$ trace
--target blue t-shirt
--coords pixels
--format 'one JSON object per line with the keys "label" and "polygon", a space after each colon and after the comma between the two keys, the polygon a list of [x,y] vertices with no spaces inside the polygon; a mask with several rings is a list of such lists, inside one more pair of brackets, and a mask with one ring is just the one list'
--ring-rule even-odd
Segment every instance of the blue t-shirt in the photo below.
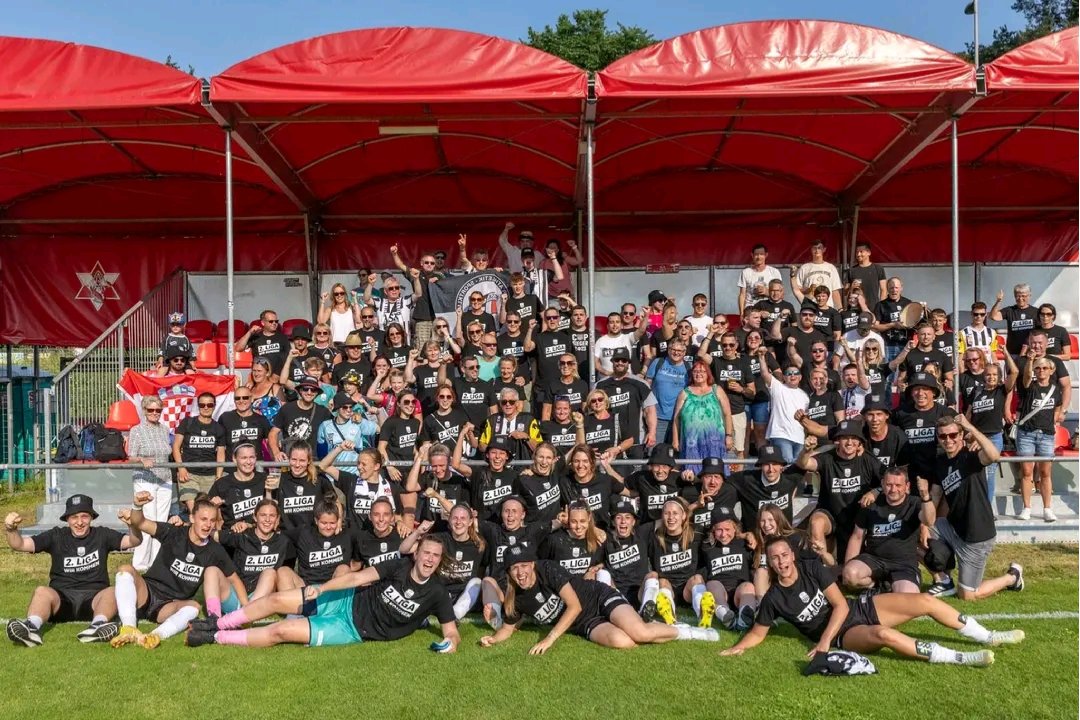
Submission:
{"label": "blue t-shirt", "polygon": [[691,366],[687,363],[674,364],[665,358],[658,358],[650,365],[647,376],[652,382],[652,391],[657,401],[657,418],[663,420],[671,420],[679,394],[688,385]]}

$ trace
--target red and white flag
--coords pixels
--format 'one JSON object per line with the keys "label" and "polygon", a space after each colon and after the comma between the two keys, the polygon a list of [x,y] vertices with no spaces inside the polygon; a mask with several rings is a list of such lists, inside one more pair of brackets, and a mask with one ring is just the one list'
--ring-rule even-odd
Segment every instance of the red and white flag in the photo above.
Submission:
{"label": "red and white flag", "polygon": [[136,407],[141,419],[143,415],[141,401],[145,395],[156,395],[163,403],[162,421],[174,432],[182,419],[197,414],[197,397],[204,392],[210,392],[215,396],[216,404],[213,416],[216,420],[223,412],[234,409],[234,380],[233,376],[202,373],[161,377],[144,375],[127,368],[117,386]]}

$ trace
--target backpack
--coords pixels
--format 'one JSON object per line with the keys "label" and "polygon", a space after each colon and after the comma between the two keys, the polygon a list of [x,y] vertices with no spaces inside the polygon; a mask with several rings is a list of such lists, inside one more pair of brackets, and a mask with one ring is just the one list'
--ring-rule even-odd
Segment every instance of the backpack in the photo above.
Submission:
{"label": "backpack", "polygon": [[127,458],[123,436],[118,430],[98,425],[95,429],[95,452],[94,459],[100,462],[108,462],[116,460],[123,460]]}
{"label": "backpack", "polygon": [[54,463],[62,464],[69,463],[80,458],[81,450],[80,438],[71,425],[67,425],[59,431],[57,438],[57,446],[53,458]]}
{"label": "backpack", "polygon": [[78,438],[78,445],[80,452],[78,459],[83,460],[94,460],[96,456],[96,440],[100,431],[104,431],[104,426],[99,423],[88,423],[80,432]]}

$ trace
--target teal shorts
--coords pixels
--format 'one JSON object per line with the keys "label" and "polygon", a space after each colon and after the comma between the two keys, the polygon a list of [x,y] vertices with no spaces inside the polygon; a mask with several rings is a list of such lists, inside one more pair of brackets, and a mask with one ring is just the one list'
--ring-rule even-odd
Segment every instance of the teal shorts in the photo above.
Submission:
{"label": "teal shorts", "polygon": [[230,588],[230,593],[228,597],[223,599],[221,603],[221,608],[223,613],[229,613],[241,609],[241,604],[234,588]]}
{"label": "teal shorts", "polygon": [[308,617],[310,637],[308,643],[310,647],[345,645],[359,643],[363,641],[354,624],[352,612],[355,589],[350,588],[332,591],[320,594],[316,600],[316,613]]}

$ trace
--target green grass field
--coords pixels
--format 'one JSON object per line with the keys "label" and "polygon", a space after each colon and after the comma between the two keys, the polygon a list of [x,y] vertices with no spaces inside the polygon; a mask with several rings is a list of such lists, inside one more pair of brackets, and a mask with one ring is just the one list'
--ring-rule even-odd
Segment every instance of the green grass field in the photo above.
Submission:
{"label": "green grass field", "polygon": [[[575,637],[563,637],[545,657],[525,655],[541,631],[529,628],[504,645],[480,650],[476,641],[486,631],[468,622],[462,628],[463,645],[455,656],[434,655],[426,647],[437,636],[424,630],[401,642],[313,650],[299,647],[252,650],[224,647],[186,648],[177,636],[153,651],[80,644],[73,637],[82,625],[49,627],[42,648],[28,649],[0,641],[0,684],[6,717],[153,717],[157,720],[209,717],[332,717],[372,711],[395,718],[713,718],[918,718],[1060,718],[1077,716],[1078,623],[1072,619],[985,620],[990,629],[1024,628],[1028,638],[1021,646],[998,648],[996,665],[986,669],[928,665],[883,654],[874,656],[877,676],[846,678],[801,677],[807,645],[788,626],[774,630],[765,644],[741,658],[720,658],[717,652],[735,641],[735,635],[723,631],[720,644],[676,643],[621,652],[602,649]],[[967,608],[975,615],[1077,611],[1077,546],[1003,546],[996,550],[990,566],[1002,570],[1011,559],[1024,563],[1030,589],[1022,593],[1005,593]],[[47,577],[48,557],[19,555],[0,550],[0,617],[22,617],[32,588]],[[910,634],[958,648],[974,647],[952,632],[925,620],[904,626]],[[0,500],[0,512],[25,509],[35,501],[32,494]]]}

